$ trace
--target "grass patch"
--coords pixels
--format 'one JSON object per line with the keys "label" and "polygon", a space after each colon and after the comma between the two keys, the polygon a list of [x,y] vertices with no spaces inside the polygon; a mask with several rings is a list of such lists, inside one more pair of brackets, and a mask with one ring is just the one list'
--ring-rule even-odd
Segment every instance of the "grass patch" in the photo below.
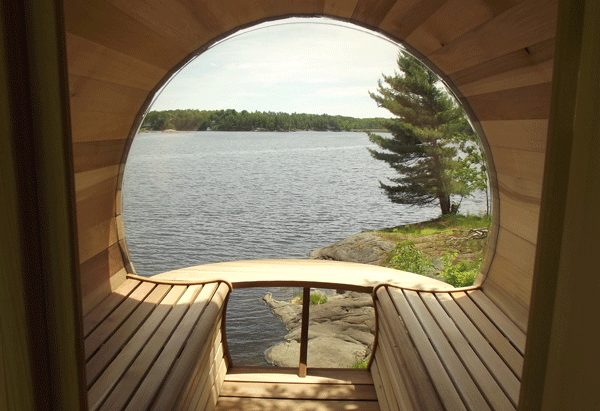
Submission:
{"label": "grass patch", "polygon": [[369,361],[369,357],[362,359],[358,356],[349,366],[348,368],[357,369],[366,369],[368,365]]}
{"label": "grass patch", "polygon": [[[311,293],[309,298],[310,302],[310,305],[317,305],[326,303],[328,300],[326,295],[325,294],[317,293]],[[302,304],[303,297],[303,293],[301,292],[295,297],[290,301],[297,304]]]}
{"label": "grass patch", "polygon": [[448,215],[429,221],[381,230],[377,234],[397,244],[396,248],[389,253],[382,265],[388,267],[423,275],[440,277],[456,287],[461,287],[471,285],[479,273],[484,254],[487,248],[487,238],[477,238],[470,229],[490,228],[491,224],[491,217],[487,216],[467,215]]}

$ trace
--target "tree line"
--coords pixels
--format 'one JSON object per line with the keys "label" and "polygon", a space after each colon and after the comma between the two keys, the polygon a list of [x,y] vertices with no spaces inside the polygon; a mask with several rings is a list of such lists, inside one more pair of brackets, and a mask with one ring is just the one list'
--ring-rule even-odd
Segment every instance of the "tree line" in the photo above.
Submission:
{"label": "tree line", "polygon": [[173,129],[181,131],[203,131],[207,130],[222,131],[295,131],[299,130],[332,131],[377,130],[383,129],[383,118],[367,118],[363,119],[344,116],[335,116],[324,114],[319,115],[299,113],[267,112],[249,112],[245,110],[239,112],[233,109],[221,110],[196,110],[188,109],[184,110],[152,111],[147,114],[142,124],[142,129],[158,131]]}

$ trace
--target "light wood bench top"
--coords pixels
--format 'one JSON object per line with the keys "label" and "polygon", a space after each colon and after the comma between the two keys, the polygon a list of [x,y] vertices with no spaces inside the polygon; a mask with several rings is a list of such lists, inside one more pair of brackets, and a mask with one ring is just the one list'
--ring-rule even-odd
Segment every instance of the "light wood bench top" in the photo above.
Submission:
{"label": "light wood bench top", "polygon": [[[479,290],[440,292],[421,292],[390,286],[383,286],[376,289],[375,294],[380,333],[376,350],[381,350],[373,364],[379,375],[383,375],[388,389],[384,391],[396,404],[406,400],[408,409],[480,410],[515,410],[518,403],[525,339],[525,334],[517,327]],[[391,363],[382,364],[381,358],[387,358]]]}
{"label": "light wood bench top", "polygon": [[306,287],[344,289],[354,291],[371,293],[376,285],[384,283],[392,284],[406,288],[421,290],[450,290],[454,287],[438,280],[398,270],[377,266],[363,264],[323,260],[295,259],[280,259],[278,260],[257,260],[239,261],[209,264],[180,269],[153,276],[152,279],[176,281],[194,281],[216,279],[224,279],[231,283],[233,288],[260,287],[270,286],[275,287]]}
{"label": "light wood bench top", "polygon": [[[231,289],[230,285],[224,282],[212,282],[204,284],[163,284],[138,278],[130,278],[83,319],[86,366],[86,377],[88,385],[88,404],[90,410],[146,410],[159,403],[171,404],[174,400],[166,397],[176,395],[187,383],[193,368],[195,358],[203,351],[210,351],[212,344],[207,336],[214,335],[227,296]],[[187,357],[191,361],[176,361]]]}

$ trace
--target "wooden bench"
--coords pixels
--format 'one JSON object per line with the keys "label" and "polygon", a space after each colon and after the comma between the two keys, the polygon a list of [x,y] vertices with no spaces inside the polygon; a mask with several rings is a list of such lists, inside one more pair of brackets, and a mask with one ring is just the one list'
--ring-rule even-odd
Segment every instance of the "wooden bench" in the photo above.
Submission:
{"label": "wooden bench", "polygon": [[433,292],[421,292],[386,285],[375,288],[374,295],[378,325],[377,345],[371,367],[380,405],[382,410],[515,410],[518,402],[525,344],[525,334],[500,311],[480,290]]}
{"label": "wooden bench", "polygon": [[90,410],[172,410],[210,409],[214,407],[230,360],[223,331],[224,323],[223,313],[232,287],[229,283],[220,281],[207,283],[181,284],[156,281],[132,276],[84,318],[86,373],[88,389],[88,404]]}

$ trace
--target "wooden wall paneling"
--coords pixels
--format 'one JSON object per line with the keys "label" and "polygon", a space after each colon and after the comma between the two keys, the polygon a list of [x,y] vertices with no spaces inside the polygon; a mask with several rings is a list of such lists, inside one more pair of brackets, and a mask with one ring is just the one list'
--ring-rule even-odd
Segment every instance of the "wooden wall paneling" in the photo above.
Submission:
{"label": "wooden wall paneling", "polygon": [[151,90],[166,73],[165,69],[131,57],[125,54],[71,33],[66,35],[67,45],[67,56],[69,63],[69,73],[75,75],[146,90]]}
{"label": "wooden wall paneling", "polygon": [[100,285],[105,279],[114,275],[124,268],[118,243],[117,242],[81,264],[81,285],[82,295],[84,296],[92,292],[96,286]]}
{"label": "wooden wall paneling", "polygon": [[380,28],[392,34],[403,41],[408,36],[441,7],[446,0],[434,0],[430,1],[418,0],[411,0],[409,1],[397,1],[390,10],[384,19],[379,25]]}
{"label": "wooden wall paneling", "polygon": [[165,70],[169,70],[189,53],[117,8],[103,0],[86,1],[72,0],[65,0],[65,13],[66,31],[120,52],[131,57],[159,67]]}
{"label": "wooden wall paneling", "polygon": [[501,194],[502,207],[500,209],[500,219],[502,227],[533,244],[537,242],[538,223],[540,204],[527,203],[516,201],[512,198],[505,196]]}
{"label": "wooden wall paneling", "polygon": [[[359,0],[352,15],[352,19],[369,25],[377,28],[390,12],[397,0],[385,0],[381,1],[365,0]],[[391,32],[392,34],[396,33]]]}
{"label": "wooden wall paneling", "polygon": [[504,195],[525,203],[539,204],[541,197],[541,183],[518,177],[498,174],[499,192]]}
{"label": "wooden wall paneling", "polygon": [[[78,173],[75,175],[76,197],[79,204],[91,198],[98,197],[112,191],[113,196],[116,189],[119,165],[110,166]],[[114,202],[114,198],[106,204],[111,204]]]}
{"label": "wooden wall paneling", "polygon": [[112,217],[111,219],[105,220],[96,225],[80,231],[78,232],[79,246],[79,256],[81,262],[85,261],[116,243],[118,242],[117,219]]}
{"label": "wooden wall paneling", "polygon": [[[467,86],[475,87],[490,81],[502,78],[508,74],[526,72],[529,70],[534,71],[538,67],[543,65],[553,60],[554,54],[554,37],[541,42],[535,43],[500,56],[466,68],[453,73],[449,77],[453,83],[461,89]],[[512,88],[520,85],[511,86],[508,84],[502,87],[496,86],[496,90]],[[547,67],[543,71],[545,76]],[[483,94],[485,91],[478,93]],[[474,92],[470,94],[478,94]]]}
{"label": "wooden wall paneling", "polygon": [[496,170],[499,175],[511,176],[541,184],[543,176],[544,164],[545,156],[543,152],[531,151],[500,147],[493,148],[494,161],[496,166]]}
{"label": "wooden wall paneling", "polygon": [[551,83],[543,83],[534,85],[471,96],[467,100],[476,116],[480,121],[493,120],[547,119],[549,112],[549,99],[551,91]]}
{"label": "wooden wall paneling", "polygon": [[125,147],[126,139],[121,140],[106,140],[86,142],[81,142],[73,143],[73,154],[74,172],[78,173],[120,164],[123,151]]}
{"label": "wooden wall paneling", "polygon": [[536,65],[531,65],[520,68],[489,77],[485,79],[468,84],[460,87],[462,94],[466,96],[489,93],[504,90],[515,87],[523,87],[551,82],[552,76],[553,64],[553,60],[547,60]]}
{"label": "wooden wall paneling", "polygon": [[493,262],[486,280],[482,285],[483,292],[522,330],[526,333],[531,291],[532,273],[526,273],[522,271],[514,263],[502,256],[496,255]]}
{"label": "wooden wall paneling", "polygon": [[507,10],[496,17],[446,45],[427,57],[448,75],[458,71],[507,54],[554,37],[557,9],[557,0],[526,0]]}
{"label": "wooden wall paneling", "polygon": [[501,226],[499,232],[498,243],[496,249],[496,255],[504,257],[518,267],[519,271],[525,273],[531,277],[533,270],[533,263],[535,252],[535,244],[515,234]]}
{"label": "wooden wall paneling", "polygon": [[198,48],[203,44],[210,40],[205,31],[206,27],[200,23],[190,11],[180,3],[176,1],[167,2],[161,1],[157,1],[141,3],[124,0],[106,0],[111,4],[131,17],[160,35],[178,47],[190,53]]}
{"label": "wooden wall paneling", "polygon": [[422,24],[406,37],[406,41],[426,56],[435,51],[459,37],[510,8],[522,0],[516,0],[496,1],[492,4],[483,0],[450,0],[445,3]]}
{"label": "wooden wall paneling", "polygon": [[480,123],[485,132],[486,137],[489,144],[493,149],[497,147],[510,148],[532,151],[543,152],[545,151],[548,126],[548,120],[544,119],[530,120],[510,120],[482,121]]}
{"label": "wooden wall paneling", "polygon": [[132,122],[139,110],[139,107],[134,107],[119,113],[110,113],[95,111],[71,111],[71,126],[73,134],[73,142],[99,141],[103,141],[111,139],[123,139],[127,138],[132,127]]}
{"label": "wooden wall paneling", "polygon": [[148,96],[148,90],[140,89],[122,85],[70,74],[69,77],[71,106],[73,107],[73,111],[80,111],[114,113],[121,113],[129,110],[133,107],[139,109]]}
{"label": "wooden wall paneling", "polygon": [[334,16],[345,18],[351,18],[358,3],[358,0],[325,0],[324,9],[324,14]]}

